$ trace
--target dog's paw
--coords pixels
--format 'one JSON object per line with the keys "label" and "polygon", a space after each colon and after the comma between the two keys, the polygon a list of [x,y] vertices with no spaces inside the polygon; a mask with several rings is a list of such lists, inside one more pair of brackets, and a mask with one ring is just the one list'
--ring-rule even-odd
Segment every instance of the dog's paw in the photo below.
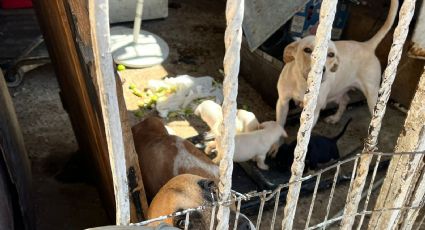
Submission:
{"label": "dog's paw", "polygon": [[257,162],[257,167],[263,170],[269,170],[269,166],[266,164],[261,162]]}
{"label": "dog's paw", "polygon": [[340,117],[336,115],[332,115],[327,117],[324,119],[325,122],[330,124],[334,124],[338,123],[341,117]]}

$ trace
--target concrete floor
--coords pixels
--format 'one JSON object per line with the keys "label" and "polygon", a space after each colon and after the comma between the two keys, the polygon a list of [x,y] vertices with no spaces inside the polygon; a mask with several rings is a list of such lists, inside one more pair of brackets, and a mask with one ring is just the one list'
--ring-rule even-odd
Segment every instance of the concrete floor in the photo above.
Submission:
{"label": "concrete floor", "polygon": [[[80,229],[108,224],[108,219],[100,202],[97,191],[93,185],[82,180],[72,183],[60,182],[56,177],[65,167],[68,161],[77,152],[77,146],[67,114],[62,107],[58,93],[59,89],[52,66],[46,65],[26,74],[24,83],[19,87],[11,91],[21,125],[32,166],[35,199],[38,219],[37,224],[38,229]],[[139,99],[128,91],[128,84],[133,83],[142,89],[148,79],[157,79],[166,76],[172,77],[181,74],[200,76],[209,75],[221,82],[222,77],[218,70],[222,68],[224,50],[223,39],[225,26],[224,15],[224,2],[187,0],[170,0],[169,17],[165,20],[145,22],[143,28],[160,36],[170,45],[170,55],[166,62],[162,65],[140,70],[130,69],[121,72],[125,81],[123,86],[131,123],[134,124],[142,119],[134,115]],[[363,140],[366,136],[370,115],[365,105],[349,109],[344,115],[342,122],[352,116],[353,120],[346,133],[338,143],[342,156],[361,146]],[[274,120],[274,109],[265,103],[255,89],[246,83],[241,75],[239,86],[238,104],[247,106],[256,114],[260,121]],[[388,107],[379,139],[379,151],[392,151],[406,115],[391,107]],[[181,137],[187,137],[206,130],[205,124],[198,117],[191,116],[166,121]],[[328,192],[322,192],[318,195],[311,225],[320,222],[327,204]],[[310,204],[311,196],[300,199],[297,210],[296,229],[304,225],[306,213]],[[331,137],[340,130],[342,124],[330,125],[320,120],[313,132]],[[331,211],[331,216],[344,206],[347,185],[342,185],[337,187],[337,195],[334,199]],[[271,219],[271,211],[266,211],[261,228],[265,230]],[[290,138],[295,138],[298,125],[287,127]],[[71,169],[70,173],[78,174],[82,169],[78,167]],[[278,219],[282,217],[283,209],[279,209]]]}

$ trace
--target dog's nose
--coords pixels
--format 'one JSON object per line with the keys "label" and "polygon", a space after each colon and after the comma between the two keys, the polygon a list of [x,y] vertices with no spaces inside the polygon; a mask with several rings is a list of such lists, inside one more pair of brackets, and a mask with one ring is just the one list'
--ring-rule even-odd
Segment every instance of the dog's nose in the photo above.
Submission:
{"label": "dog's nose", "polygon": [[255,226],[252,223],[245,215],[241,214],[240,215],[240,219],[239,217],[237,229],[240,230],[255,230]]}

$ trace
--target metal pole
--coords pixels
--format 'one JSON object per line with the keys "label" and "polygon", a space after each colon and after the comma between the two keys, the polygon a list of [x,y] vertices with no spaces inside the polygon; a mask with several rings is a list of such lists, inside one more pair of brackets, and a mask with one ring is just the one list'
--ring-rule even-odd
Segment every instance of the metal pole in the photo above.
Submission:
{"label": "metal pole", "polygon": [[137,0],[136,11],[134,23],[133,32],[133,42],[136,43],[138,42],[138,38],[140,33],[142,22],[142,16],[143,10],[144,0]]}
{"label": "metal pole", "polygon": [[[236,129],[235,125],[236,113],[236,100],[238,88],[238,78],[240,63],[240,50],[242,38],[242,24],[244,12],[244,0],[227,0],[226,13],[227,26],[224,39],[226,51],[224,58],[224,71],[225,75],[223,83],[223,91],[224,99],[222,107],[223,109],[223,122],[220,127],[220,131],[221,135],[217,138],[217,144],[218,155],[223,156],[219,166],[220,174],[219,192],[221,201],[228,201],[231,197],[231,179],[233,168],[234,140]],[[227,204],[220,204],[217,216],[218,221],[217,230],[227,230],[229,226],[229,216],[230,212]]]}
{"label": "metal pole", "polygon": [[[304,161],[306,156],[307,148],[314,120],[314,113],[320,88],[322,76],[323,67],[325,63],[327,55],[328,45],[331,35],[332,26],[336,11],[337,0],[323,0],[320,12],[320,22],[317,31],[315,41],[315,46],[311,58],[311,63],[312,67],[307,79],[308,89],[306,94],[305,94],[303,102],[305,106],[301,115],[300,122],[300,127],[297,136],[297,145],[294,154],[294,161],[291,169],[292,175],[290,179],[290,183],[301,179],[304,168]],[[293,229],[293,223],[301,186],[301,182],[297,182],[290,185],[287,197],[287,203],[285,207],[285,215],[282,224],[282,229]]]}

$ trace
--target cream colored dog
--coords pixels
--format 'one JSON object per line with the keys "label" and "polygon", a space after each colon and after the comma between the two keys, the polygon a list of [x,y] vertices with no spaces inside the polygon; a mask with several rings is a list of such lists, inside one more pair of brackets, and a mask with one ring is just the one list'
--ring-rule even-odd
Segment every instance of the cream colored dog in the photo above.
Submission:
{"label": "cream colored dog", "polygon": [[[269,166],[264,162],[268,152],[272,145],[276,143],[281,137],[286,137],[287,135],[283,128],[275,121],[268,121],[260,124],[260,129],[254,131],[243,133],[236,134],[235,139],[235,148],[233,160],[235,162],[244,162],[252,159],[256,161],[258,168],[265,170],[269,170]],[[205,150],[206,154],[211,154],[212,150],[216,148],[216,141],[210,141],[207,145]],[[214,163],[218,164],[222,158],[222,156],[218,155],[213,160]]]}
{"label": "cream colored dog", "polygon": [[[205,100],[200,104],[197,107],[194,113],[195,115],[200,116],[203,121],[209,126],[211,130],[216,136],[219,135],[219,126],[221,123],[223,118],[222,115],[222,110],[221,106],[213,101],[209,100]],[[237,133],[247,132],[259,129],[259,123],[257,119],[253,113],[245,110],[240,109],[237,110],[236,125],[236,129]]]}
{"label": "cream colored dog", "polygon": [[[388,16],[384,24],[376,34],[369,40],[365,42],[349,41],[338,41],[334,42],[330,41],[328,51],[321,87],[314,116],[314,124],[316,124],[320,110],[324,108],[328,103],[333,102],[338,103],[338,108],[336,113],[326,118],[325,121],[329,123],[337,123],[340,119],[345,110],[349,100],[347,92],[354,88],[361,90],[366,97],[370,112],[372,112],[378,96],[378,92],[381,78],[381,68],[380,63],[375,54],[375,49],[390,29],[391,28],[398,9],[398,0],[391,0],[391,5]],[[309,36],[292,43],[287,46],[284,51],[284,62],[286,63],[280,75],[277,86],[279,97],[276,107],[276,121],[284,127],[288,113],[289,103],[291,99],[298,103],[302,103],[307,87],[306,79],[311,67],[311,54],[315,44],[315,40],[314,36]]]}

